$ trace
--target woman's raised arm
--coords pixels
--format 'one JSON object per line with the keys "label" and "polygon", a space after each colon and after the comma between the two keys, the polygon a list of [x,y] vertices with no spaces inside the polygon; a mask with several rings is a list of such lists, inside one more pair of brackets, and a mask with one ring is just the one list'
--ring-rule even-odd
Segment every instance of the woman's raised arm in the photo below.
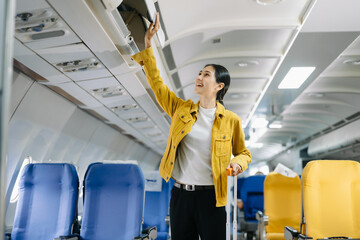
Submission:
{"label": "woman's raised arm", "polygon": [[151,41],[154,35],[156,34],[160,27],[159,18],[159,14],[157,13],[156,17],[155,26],[152,22],[145,35],[145,43],[146,49],[135,55],[131,57],[144,67],[145,72],[147,80],[149,84],[155,95],[158,102],[165,112],[172,118],[177,108],[185,102],[182,99],[177,97],[175,93],[170,90],[166,84],[164,84],[163,80],[160,75],[160,72],[156,65],[156,60],[151,45]]}

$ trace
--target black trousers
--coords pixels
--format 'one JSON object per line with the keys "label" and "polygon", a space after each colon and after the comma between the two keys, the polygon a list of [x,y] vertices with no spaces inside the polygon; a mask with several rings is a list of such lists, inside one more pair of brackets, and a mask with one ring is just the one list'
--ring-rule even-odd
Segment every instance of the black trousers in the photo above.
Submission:
{"label": "black trousers", "polygon": [[200,235],[201,240],[226,240],[226,216],[225,207],[216,207],[215,190],[211,189],[191,191],[187,191],[183,189],[180,189],[174,186],[171,193],[170,208],[171,238],[173,240],[199,240]]}

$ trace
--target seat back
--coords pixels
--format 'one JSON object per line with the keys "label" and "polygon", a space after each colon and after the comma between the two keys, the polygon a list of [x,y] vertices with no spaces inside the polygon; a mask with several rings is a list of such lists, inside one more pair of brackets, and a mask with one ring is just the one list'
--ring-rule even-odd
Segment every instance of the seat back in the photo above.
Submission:
{"label": "seat back", "polygon": [[241,195],[244,205],[244,210],[245,220],[248,221],[256,221],[256,212],[258,211],[262,211],[263,213],[264,198],[263,194],[264,188],[264,182],[265,176],[261,175],[255,175],[257,176],[253,176],[247,177],[244,181],[241,191]]}
{"label": "seat back", "polygon": [[240,177],[242,178],[238,178],[237,181],[237,197],[238,199],[242,199],[241,196],[241,190],[244,182],[246,178]]}
{"label": "seat back", "polygon": [[162,178],[162,187],[161,192],[150,191],[146,191],[145,198],[144,222],[144,228],[155,226],[157,227],[158,237],[157,239],[164,239],[164,240],[168,239],[169,228],[166,224],[165,219],[169,214],[169,207],[171,190],[171,186],[170,181],[166,183]]}
{"label": "seat back", "polygon": [[302,213],[301,198],[301,182],[299,176],[292,177],[288,177],[276,172],[272,172],[266,176],[264,183],[264,209],[265,213],[268,217],[268,224],[266,227],[267,239],[272,239],[271,235],[275,233],[281,233],[281,239],[285,239],[283,234],[285,226],[290,226],[294,228],[299,231]]}
{"label": "seat back", "polygon": [[144,195],[145,184],[142,172],[139,166],[134,164],[112,164],[92,163],[88,168],[84,180],[84,204],[81,231],[81,239],[92,240],[132,239],[140,235],[143,215]]}
{"label": "seat back", "polygon": [[19,198],[16,210],[14,224],[12,231],[12,239],[21,240],[46,239],[53,239],[62,235],[70,235],[72,225],[76,217],[76,212],[78,193],[78,184],[79,186],[78,176],[75,167],[70,164],[48,164],[41,163],[37,164],[28,164],[23,169],[19,184]]}
{"label": "seat back", "polygon": [[360,163],[354,161],[340,160],[319,160],[309,162],[303,170],[302,178],[303,194],[304,214],[305,218],[307,235],[317,239],[321,239],[327,237],[335,237],[342,236],[354,238],[360,238]]}

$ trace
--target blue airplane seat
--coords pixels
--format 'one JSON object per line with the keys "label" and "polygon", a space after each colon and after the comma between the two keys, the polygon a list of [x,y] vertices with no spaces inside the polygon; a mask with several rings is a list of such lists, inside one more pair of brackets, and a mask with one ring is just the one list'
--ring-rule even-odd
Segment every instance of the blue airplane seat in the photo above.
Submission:
{"label": "blue airplane seat", "polygon": [[146,191],[145,196],[145,200],[144,223],[144,228],[155,226],[157,227],[157,240],[167,240],[169,237],[169,226],[165,220],[169,214],[169,207],[171,192],[172,185],[170,181],[167,183],[162,178],[162,185],[161,192],[151,191]]}
{"label": "blue airplane seat", "polygon": [[19,198],[15,214],[14,223],[11,235],[11,239],[22,240],[35,240],[33,239],[45,240],[57,238],[60,236],[68,236],[72,234],[71,230],[73,223],[75,223],[77,212],[77,204],[79,180],[75,167],[70,164],[59,164],[39,163],[37,164],[29,164],[25,166],[21,174],[19,185]]}
{"label": "blue airplane seat", "polygon": [[263,175],[254,175],[256,176],[251,176],[246,178],[244,181],[241,191],[241,196],[244,203],[244,208],[245,220],[248,221],[256,221],[257,223],[256,216],[256,212],[260,210],[261,211],[263,212],[264,198],[264,182],[265,176]]}
{"label": "blue airplane seat", "polygon": [[256,211],[263,211],[264,199],[264,183],[265,175],[257,175],[251,176],[246,178],[243,183],[241,190],[241,198],[244,204],[243,210],[245,215],[241,217],[238,222],[239,230],[245,235],[242,237],[248,240],[252,240],[254,235],[256,234],[258,223],[256,219]]}
{"label": "blue airplane seat", "polygon": [[240,199],[241,199],[241,190],[244,182],[246,178],[242,177],[243,178],[238,178],[237,181],[237,198]]}
{"label": "blue airplane seat", "polygon": [[139,166],[134,164],[112,164],[92,163],[88,168],[84,180],[84,204],[82,222],[80,237],[84,240],[100,240],[126,239],[130,240],[140,235],[143,215],[145,180],[141,170]]}

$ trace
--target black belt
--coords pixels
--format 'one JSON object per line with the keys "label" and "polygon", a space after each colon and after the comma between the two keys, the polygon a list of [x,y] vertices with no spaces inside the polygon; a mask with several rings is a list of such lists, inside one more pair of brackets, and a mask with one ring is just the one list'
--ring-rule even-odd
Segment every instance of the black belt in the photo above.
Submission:
{"label": "black belt", "polygon": [[175,182],[174,185],[175,187],[186,190],[187,191],[206,190],[214,189],[214,185],[194,185],[182,184]]}

